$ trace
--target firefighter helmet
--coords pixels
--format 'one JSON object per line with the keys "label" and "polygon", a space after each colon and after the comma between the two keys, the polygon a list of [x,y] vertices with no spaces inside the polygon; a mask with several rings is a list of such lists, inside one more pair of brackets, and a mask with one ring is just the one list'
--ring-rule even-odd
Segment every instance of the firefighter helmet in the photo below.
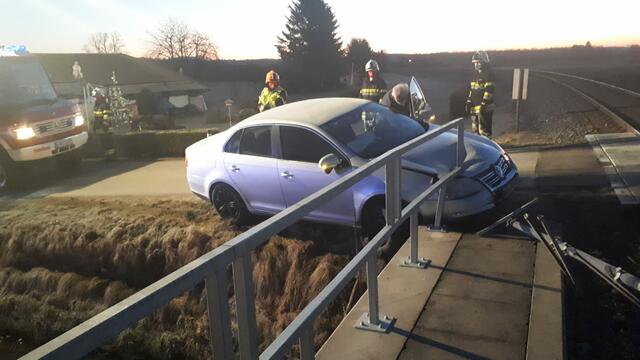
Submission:
{"label": "firefighter helmet", "polygon": [[278,82],[280,81],[280,77],[278,73],[272,70],[266,74],[265,83],[274,82]]}
{"label": "firefighter helmet", "polygon": [[378,62],[374,60],[370,60],[366,63],[365,67],[365,71],[369,72],[370,71],[380,72],[380,68]]}
{"label": "firefighter helmet", "polygon": [[391,91],[391,97],[395,103],[396,103],[401,106],[405,106],[406,105],[409,98],[409,86],[405,83],[401,83],[394,86]]}
{"label": "firefighter helmet", "polygon": [[472,57],[472,62],[477,62],[484,63],[488,64],[490,62],[489,57],[486,51],[476,51]]}

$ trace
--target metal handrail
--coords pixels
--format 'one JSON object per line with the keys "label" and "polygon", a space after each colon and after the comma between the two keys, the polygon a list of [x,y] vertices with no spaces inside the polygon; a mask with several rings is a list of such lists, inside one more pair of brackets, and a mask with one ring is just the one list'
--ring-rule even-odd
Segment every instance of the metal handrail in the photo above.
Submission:
{"label": "metal handrail", "polygon": [[[22,359],[70,359],[79,358],[111,340],[121,332],[203,281],[207,291],[207,307],[209,318],[212,350],[215,359],[233,358],[233,353],[226,270],[230,264],[233,269],[233,280],[236,297],[240,358],[245,359],[258,359],[254,290],[252,275],[251,251],[264,244],[274,235],[384,166],[385,170],[387,224],[305,308],[272,344],[261,354],[260,359],[268,359],[284,355],[295,341],[300,340],[302,358],[313,358],[315,353],[313,346],[313,321],[357,273],[363,265],[367,265],[370,310],[368,314],[369,325],[375,327],[381,324],[378,311],[377,276],[375,264],[377,249],[406,219],[411,218],[411,252],[410,263],[418,264],[417,254],[418,212],[420,205],[437,191],[439,192],[435,226],[439,228],[443,213],[447,184],[463,171],[466,154],[464,143],[464,118],[459,118],[388,151],[347,175],[243,233],[219,247],[202,256],[27,354]],[[408,205],[402,209],[400,189],[401,155],[454,128],[458,132],[456,165],[450,172],[440,175],[438,181],[431,185]]]}

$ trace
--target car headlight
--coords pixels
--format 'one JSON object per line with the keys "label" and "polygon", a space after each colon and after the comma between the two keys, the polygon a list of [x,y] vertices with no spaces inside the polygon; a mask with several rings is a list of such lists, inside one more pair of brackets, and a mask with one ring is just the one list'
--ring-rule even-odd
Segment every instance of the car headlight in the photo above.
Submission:
{"label": "car headlight", "polygon": [[31,138],[35,136],[36,135],[32,127],[21,127],[19,128],[14,129],[14,131],[18,140],[26,140]]}
{"label": "car headlight", "polygon": [[74,121],[74,126],[76,126],[76,127],[84,125],[85,121],[83,115],[81,114],[79,114],[75,116]]}

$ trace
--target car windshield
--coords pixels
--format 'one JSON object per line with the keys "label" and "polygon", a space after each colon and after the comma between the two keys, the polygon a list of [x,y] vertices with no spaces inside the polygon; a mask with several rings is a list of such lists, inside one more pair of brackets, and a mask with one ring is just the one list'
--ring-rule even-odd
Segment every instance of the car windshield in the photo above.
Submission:
{"label": "car windshield", "polygon": [[406,116],[393,113],[387,108],[379,104],[369,103],[324,124],[321,128],[362,158],[371,159],[420,135],[425,133],[425,128],[414,120]]}
{"label": "car windshield", "polygon": [[56,93],[46,73],[39,63],[33,59],[10,57],[12,58],[0,58],[0,106],[23,105],[28,105],[53,102],[56,98]]}

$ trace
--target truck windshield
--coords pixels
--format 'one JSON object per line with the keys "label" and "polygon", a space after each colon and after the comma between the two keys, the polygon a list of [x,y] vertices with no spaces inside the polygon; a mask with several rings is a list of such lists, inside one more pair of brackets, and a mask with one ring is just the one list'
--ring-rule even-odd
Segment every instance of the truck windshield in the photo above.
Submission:
{"label": "truck windshield", "polygon": [[35,59],[29,58],[12,57],[10,58],[0,58],[0,106],[19,106],[50,103],[56,100],[56,93],[47,75],[42,67]]}
{"label": "truck windshield", "polygon": [[406,116],[393,113],[387,108],[378,104],[370,103],[326,123],[320,127],[359,156],[366,159],[372,159],[416,137],[425,133],[425,128],[416,121]]}

